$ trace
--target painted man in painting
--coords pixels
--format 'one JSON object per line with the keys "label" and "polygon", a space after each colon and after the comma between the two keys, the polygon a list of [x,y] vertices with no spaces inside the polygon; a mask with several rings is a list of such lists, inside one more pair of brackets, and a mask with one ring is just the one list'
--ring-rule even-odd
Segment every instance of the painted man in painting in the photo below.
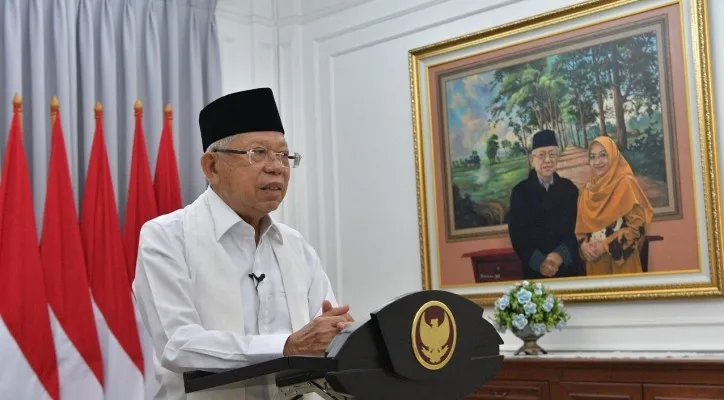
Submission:
{"label": "painted man in painting", "polygon": [[559,176],[556,171],[560,154],[555,132],[548,130],[542,130],[533,135],[530,162],[533,167],[526,179],[515,186],[511,194],[508,229],[513,247],[523,264],[523,279],[534,279],[580,275],[580,260],[575,233],[577,213],[578,189],[571,180]]}

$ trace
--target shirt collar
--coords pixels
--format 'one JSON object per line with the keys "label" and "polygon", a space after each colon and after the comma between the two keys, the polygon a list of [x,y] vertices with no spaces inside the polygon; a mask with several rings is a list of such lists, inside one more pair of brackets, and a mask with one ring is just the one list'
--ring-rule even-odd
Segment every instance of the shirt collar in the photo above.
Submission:
{"label": "shirt collar", "polygon": [[[238,216],[234,210],[220,198],[216,192],[209,186],[206,190],[206,194],[211,214],[213,220],[216,239],[217,241],[233,227],[239,223],[242,227],[242,235],[254,237],[254,230],[252,226]],[[277,223],[269,214],[262,220],[261,227],[261,237],[269,233],[281,241],[282,239]]]}
{"label": "shirt collar", "polygon": [[[551,177],[550,181],[548,182],[548,186],[549,186],[556,182],[556,176],[554,173]],[[542,186],[545,186],[545,182],[544,181],[541,177],[536,174],[538,181]]]}

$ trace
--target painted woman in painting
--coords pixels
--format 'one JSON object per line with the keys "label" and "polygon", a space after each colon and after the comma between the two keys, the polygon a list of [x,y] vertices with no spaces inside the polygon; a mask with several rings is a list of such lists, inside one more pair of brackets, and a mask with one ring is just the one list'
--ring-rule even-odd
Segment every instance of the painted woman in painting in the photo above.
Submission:
{"label": "painted woman in painting", "polygon": [[610,137],[598,137],[589,146],[589,164],[591,168],[591,178],[579,194],[577,220],[575,231],[585,263],[586,275],[630,274],[643,272],[640,256],[640,251],[644,243],[646,231],[653,218],[654,210],[638,183],[630,166],[618,149],[616,143]]}

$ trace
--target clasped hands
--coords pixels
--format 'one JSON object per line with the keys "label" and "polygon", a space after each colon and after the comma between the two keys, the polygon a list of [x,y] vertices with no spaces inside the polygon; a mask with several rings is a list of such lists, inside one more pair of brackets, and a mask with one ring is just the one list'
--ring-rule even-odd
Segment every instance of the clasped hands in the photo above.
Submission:
{"label": "clasped hands", "polygon": [[554,276],[558,271],[563,262],[562,256],[556,252],[550,252],[546,257],[540,266],[540,272],[543,276],[550,277]]}
{"label": "clasped hands", "polygon": [[602,255],[606,253],[606,246],[604,242],[599,240],[594,240],[592,241],[586,241],[581,244],[581,250],[585,259],[588,261],[594,261],[601,257]]}
{"label": "clasped hands", "polygon": [[355,321],[349,314],[349,306],[345,305],[338,307],[333,307],[329,301],[325,300],[322,306],[322,314],[311,321],[299,330],[291,334],[286,341],[283,352],[283,356],[298,355],[323,355],[332,339],[347,326]]}

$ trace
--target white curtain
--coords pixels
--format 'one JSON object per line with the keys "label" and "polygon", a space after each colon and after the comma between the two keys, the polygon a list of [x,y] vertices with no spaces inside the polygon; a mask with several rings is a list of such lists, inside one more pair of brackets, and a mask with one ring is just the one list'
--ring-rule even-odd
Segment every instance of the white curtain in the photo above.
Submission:
{"label": "white curtain", "polygon": [[50,145],[50,103],[53,96],[58,96],[77,206],[81,197],[95,127],[94,106],[98,100],[103,104],[106,143],[119,212],[123,221],[127,191],[134,129],[134,102],[140,99],[144,108],[144,127],[152,173],[154,169],[163,121],[163,107],[169,103],[174,109],[174,137],[184,204],[190,202],[205,188],[205,182],[197,161],[202,151],[197,114],[203,106],[221,94],[221,74],[219,42],[215,17],[216,0],[2,0],[0,7],[0,151],[0,166],[4,154],[12,111],[12,99],[15,92],[22,96],[24,115],[24,141],[32,176],[34,203],[38,226],[42,220]]}

